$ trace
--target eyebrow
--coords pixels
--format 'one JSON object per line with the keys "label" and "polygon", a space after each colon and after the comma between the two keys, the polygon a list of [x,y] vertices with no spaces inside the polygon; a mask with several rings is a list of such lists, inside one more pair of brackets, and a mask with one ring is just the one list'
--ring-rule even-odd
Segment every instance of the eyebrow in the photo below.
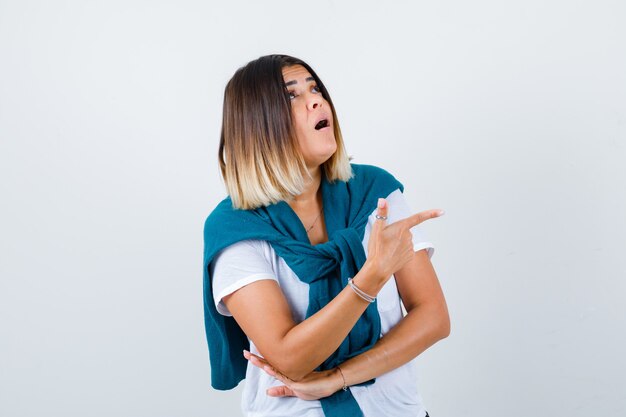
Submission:
{"label": "eyebrow", "polygon": [[[288,82],[287,83],[286,81],[285,86],[290,86],[296,84],[297,84],[298,81],[297,80],[293,80]],[[312,77],[307,77],[305,80],[306,82],[311,81],[315,81],[314,77],[310,76]]]}

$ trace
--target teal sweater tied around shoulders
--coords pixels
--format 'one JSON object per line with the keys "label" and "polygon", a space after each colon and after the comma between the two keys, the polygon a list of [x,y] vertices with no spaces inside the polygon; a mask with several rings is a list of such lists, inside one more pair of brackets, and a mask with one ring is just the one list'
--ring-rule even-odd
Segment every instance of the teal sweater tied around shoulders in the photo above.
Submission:
{"label": "teal sweater tied around shoulders", "polygon": [[[347,182],[342,181],[328,182],[322,173],[321,186],[324,215],[329,241],[321,244],[311,245],[304,226],[289,205],[285,201],[252,210],[233,209],[230,196],[220,202],[206,220],[204,231],[204,316],[211,368],[211,382],[214,389],[227,390],[236,387],[245,377],[247,362],[242,353],[243,349],[249,349],[249,340],[233,318],[220,315],[216,309],[212,294],[212,282],[209,272],[209,264],[219,251],[239,241],[251,239],[267,241],[294,272],[300,280],[309,284],[309,303],[306,314],[307,318],[319,311],[346,286],[349,278],[354,277],[364,264],[366,257],[362,242],[369,215],[376,209],[378,198],[385,198],[396,189],[403,191],[403,185],[386,171],[375,166],[351,164],[354,176]],[[379,339],[381,327],[377,306],[375,302],[370,304],[335,352],[318,367],[318,371],[331,369],[351,358],[370,349]],[[326,417],[351,417],[364,416],[350,390],[341,390],[328,397],[319,399]],[[373,379],[363,384],[375,383]]]}

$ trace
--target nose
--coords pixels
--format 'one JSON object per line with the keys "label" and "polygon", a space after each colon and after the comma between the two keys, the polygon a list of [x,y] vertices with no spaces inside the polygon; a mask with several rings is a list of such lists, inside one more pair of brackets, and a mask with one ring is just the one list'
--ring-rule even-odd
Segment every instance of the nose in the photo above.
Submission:
{"label": "nose", "polygon": [[309,111],[312,110],[316,109],[322,105],[322,99],[321,94],[309,94],[309,96],[307,102],[307,107]]}

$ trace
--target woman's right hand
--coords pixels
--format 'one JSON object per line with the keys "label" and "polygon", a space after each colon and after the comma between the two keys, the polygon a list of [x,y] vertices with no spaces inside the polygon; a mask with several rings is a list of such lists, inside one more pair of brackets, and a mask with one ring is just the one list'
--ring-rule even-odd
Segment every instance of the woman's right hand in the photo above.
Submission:
{"label": "woman's right hand", "polygon": [[367,258],[366,263],[372,274],[380,280],[377,284],[381,286],[397,271],[403,267],[414,255],[412,235],[410,229],[415,226],[427,220],[438,217],[444,214],[443,210],[433,209],[420,212],[391,224],[387,226],[388,205],[385,199],[379,197],[377,211],[377,219],[374,223],[369,237]]}

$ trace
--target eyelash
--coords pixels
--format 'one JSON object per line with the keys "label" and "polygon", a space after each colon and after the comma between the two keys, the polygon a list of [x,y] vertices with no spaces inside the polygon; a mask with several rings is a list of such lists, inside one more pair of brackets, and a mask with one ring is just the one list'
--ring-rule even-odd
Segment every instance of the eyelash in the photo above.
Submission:
{"label": "eyelash", "polygon": [[[288,91],[288,96],[291,101],[297,97],[293,91]],[[320,88],[316,85],[315,85],[311,87],[313,88],[311,89],[315,89],[315,93],[320,94],[321,92]]]}

